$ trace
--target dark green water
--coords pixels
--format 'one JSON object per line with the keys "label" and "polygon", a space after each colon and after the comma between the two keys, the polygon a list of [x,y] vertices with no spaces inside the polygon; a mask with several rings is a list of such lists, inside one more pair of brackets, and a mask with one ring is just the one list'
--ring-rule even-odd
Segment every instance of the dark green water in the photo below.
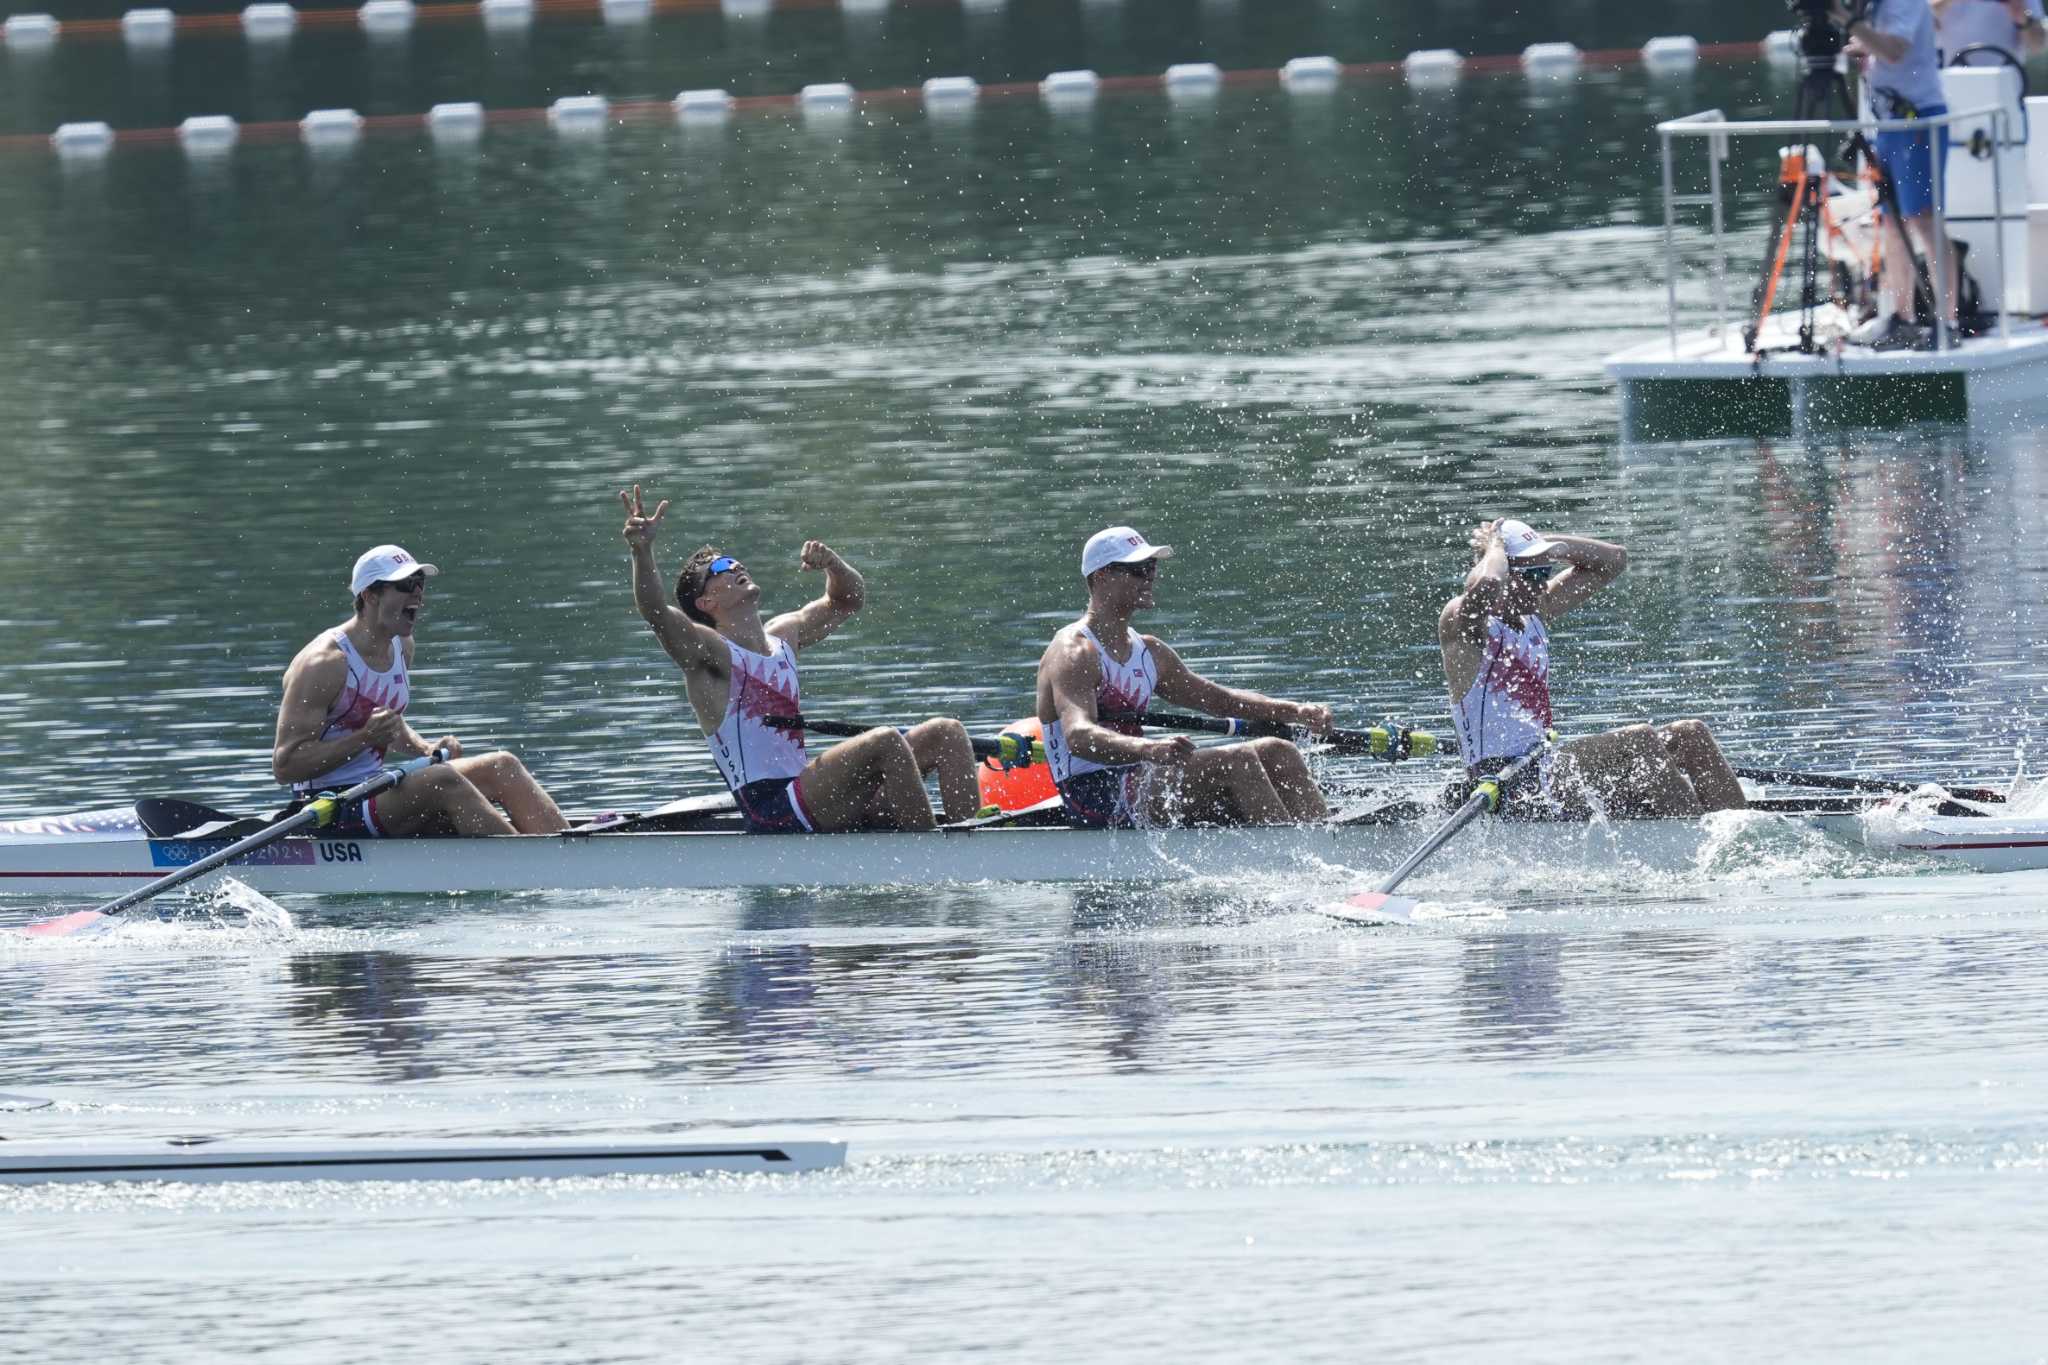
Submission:
{"label": "dark green water", "polygon": [[[1476,76],[1445,92],[1363,81],[1318,100],[1233,88],[1207,106],[1108,95],[1087,115],[990,100],[964,124],[891,105],[827,127],[754,111],[715,131],[642,122],[591,142],[495,125],[472,150],[379,132],[338,156],[273,142],[201,162],[159,145],[69,169],[37,150],[0,158],[0,817],[178,791],[238,809],[263,806],[279,675],[300,643],[343,617],[355,553],[389,538],[442,565],[418,639],[414,724],[517,749],[572,809],[637,806],[716,782],[671,668],[632,612],[615,493],[633,480],[674,501],[666,563],[708,538],[744,556],[777,605],[799,600],[802,539],[826,538],[869,574],[871,607],[804,664],[807,707],[847,718],[957,713],[982,731],[1025,712],[1042,642],[1080,607],[1079,545],[1110,521],[1177,545],[1151,626],[1217,677],[1331,703],[1345,720],[1446,724],[1433,627],[1476,519],[1509,514],[1626,543],[1624,585],[1559,629],[1558,690],[1567,731],[1696,713],[1744,757],[1977,778],[2042,767],[2044,440],[1934,426],[1819,441],[1621,445],[1602,358],[1663,328],[1651,123],[1700,108],[1780,113],[1791,89],[1760,63],[1667,78],[1600,68],[1561,86]],[[1432,895],[1502,899],[1507,913],[1464,929],[1385,936],[1337,931],[1304,908],[1355,879],[1345,869],[1261,869],[1175,893],[1054,887],[366,898],[301,903],[289,938],[186,919],[77,948],[0,937],[0,1091],[54,1094],[51,1110],[0,1114],[0,1138],[583,1136],[769,1132],[853,1139],[855,1166],[823,1181],[49,1192],[0,1196],[16,1343],[41,1359],[333,1358],[337,1341],[456,1359],[742,1360],[1173,1359],[2006,1358],[2039,1349],[2043,876],[1940,876],[1797,839],[1734,840],[1699,876],[1540,880],[1488,853],[1424,875]],[[396,48],[309,30],[267,57],[231,38],[183,42],[152,66],[105,42],[5,62],[5,127],[38,133],[70,117],[163,127],[190,113],[418,112],[439,99],[531,108],[564,93],[898,85],[961,70],[991,81],[1079,65],[1139,73],[1198,56],[1243,69],[1318,50],[1365,61],[1419,47],[1630,46],[1659,31],[1747,39],[1784,22],[1775,5],[1034,5],[994,16],[902,5],[877,20],[801,11],[749,27],[699,15],[625,32],[547,19],[520,45],[429,23]]]}

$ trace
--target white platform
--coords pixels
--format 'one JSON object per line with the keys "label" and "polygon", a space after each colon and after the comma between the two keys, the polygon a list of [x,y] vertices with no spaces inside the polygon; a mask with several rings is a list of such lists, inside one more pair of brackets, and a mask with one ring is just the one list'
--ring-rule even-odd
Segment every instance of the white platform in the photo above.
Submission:
{"label": "white platform", "polygon": [[[2015,320],[2008,341],[1993,335],[1962,340],[1946,351],[1878,350],[1827,343],[1818,355],[1776,349],[1797,342],[1797,313],[1775,313],[1761,340],[1767,354],[1752,356],[1745,351],[1738,328],[1717,336],[1710,328],[1681,334],[1675,353],[1665,336],[1611,356],[1604,367],[1620,388],[1623,436],[1634,439],[1745,434],[1803,434],[1810,430],[1896,425],[1917,420],[1961,420],[1977,426],[2048,418],[2048,326],[2033,320]],[[1821,338],[1846,330],[1846,320],[1830,307],[1818,313]]]}

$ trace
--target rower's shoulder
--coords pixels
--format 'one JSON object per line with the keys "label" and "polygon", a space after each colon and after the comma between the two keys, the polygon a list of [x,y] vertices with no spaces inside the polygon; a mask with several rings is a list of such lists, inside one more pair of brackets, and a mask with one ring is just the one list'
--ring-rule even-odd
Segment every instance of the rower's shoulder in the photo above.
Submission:
{"label": "rower's shoulder", "polygon": [[301,647],[289,664],[288,671],[297,671],[309,668],[317,669],[335,666],[346,667],[346,657],[338,639],[339,628],[331,628],[323,630]]}

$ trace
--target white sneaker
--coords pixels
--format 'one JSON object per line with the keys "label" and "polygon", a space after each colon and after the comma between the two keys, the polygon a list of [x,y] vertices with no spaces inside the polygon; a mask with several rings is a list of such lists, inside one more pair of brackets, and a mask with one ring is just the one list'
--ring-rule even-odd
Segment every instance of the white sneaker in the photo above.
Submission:
{"label": "white sneaker", "polygon": [[1862,346],[1875,347],[1891,340],[1898,321],[1897,314],[1886,311],[1880,312],[1850,332],[1848,339],[1850,343]]}

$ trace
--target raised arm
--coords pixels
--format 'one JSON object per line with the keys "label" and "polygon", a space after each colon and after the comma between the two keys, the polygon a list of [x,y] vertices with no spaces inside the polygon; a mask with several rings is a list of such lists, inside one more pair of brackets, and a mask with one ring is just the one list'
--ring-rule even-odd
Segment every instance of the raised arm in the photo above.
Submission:
{"label": "raised arm", "polygon": [[805,541],[800,557],[800,570],[807,572],[824,571],[825,593],[798,610],[775,617],[766,628],[769,634],[790,638],[797,648],[802,649],[823,640],[865,604],[865,580],[835,551],[820,540]]}
{"label": "raised arm", "polygon": [[670,657],[686,671],[712,667],[724,657],[723,639],[712,629],[690,619],[679,607],[668,601],[654,557],[653,545],[670,503],[662,499],[651,515],[645,512],[640,486],[635,485],[631,493],[619,493],[626,517],[622,535],[630,549],[632,584],[636,607]]}
{"label": "raised arm", "polygon": [[1619,578],[1627,567],[1627,552],[1622,546],[1588,537],[1572,535],[1549,535],[1558,548],[1550,553],[1550,561],[1565,564],[1565,570],[1551,579],[1544,587],[1539,612],[1547,620],[1553,620],[1581,604]]}
{"label": "raised arm", "polygon": [[1304,727],[1315,733],[1328,732],[1333,722],[1328,707],[1276,699],[1254,691],[1227,687],[1192,672],[1171,648],[1151,637],[1146,637],[1147,644],[1159,666],[1155,693],[1167,701],[1212,715]]}
{"label": "raised arm", "polygon": [[1045,664],[1054,708],[1068,749],[1078,757],[1110,766],[1140,762],[1181,763],[1196,750],[1192,739],[1185,735],[1154,739],[1121,734],[1100,724],[1095,699],[1101,684],[1101,666],[1093,648],[1075,635],[1061,634],[1050,647]]}

